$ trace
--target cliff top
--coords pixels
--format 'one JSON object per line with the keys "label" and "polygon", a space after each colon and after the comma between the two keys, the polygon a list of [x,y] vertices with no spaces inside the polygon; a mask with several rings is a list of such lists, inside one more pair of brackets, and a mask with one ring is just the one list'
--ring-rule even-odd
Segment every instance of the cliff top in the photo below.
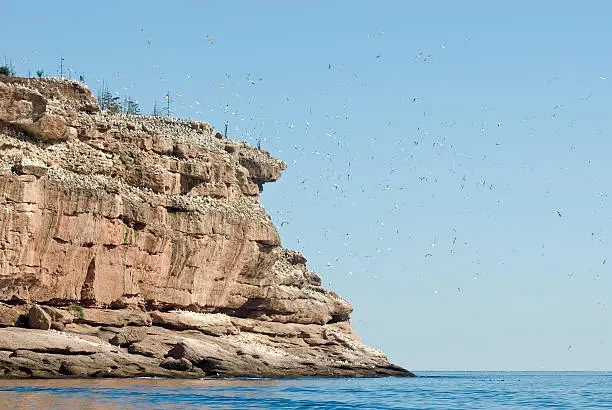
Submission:
{"label": "cliff top", "polygon": [[[53,78],[41,79],[2,76],[0,83],[0,99],[6,103],[0,105],[0,135],[5,151],[0,160],[0,171],[13,171],[18,168],[46,167],[49,176],[75,187],[87,188],[90,192],[120,190],[129,196],[158,196],[161,200],[172,201],[174,207],[185,209],[216,203],[205,199],[227,198],[229,202],[240,202],[247,197],[257,200],[257,193],[265,183],[278,179],[286,166],[283,162],[272,157],[267,151],[254,148],[245,142],[232,140],[215,131],[210,124],[198,121],[163,117],[107,113],[102,111],[86,85],[73,80]],[[241,192],[232,194],[227,190],[235,181],[215,181],[224,171],[205,164],[212,162],[223,168],[230,168],[236,163],[246,171],[236,175]],[[198,180],[211,182],[207,189],[193,190]]]}

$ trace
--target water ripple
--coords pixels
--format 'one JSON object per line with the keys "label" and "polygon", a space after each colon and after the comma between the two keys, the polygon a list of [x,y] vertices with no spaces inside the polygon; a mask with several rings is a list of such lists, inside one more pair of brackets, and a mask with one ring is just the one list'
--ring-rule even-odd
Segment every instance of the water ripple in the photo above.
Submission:
{"label": "water ripple", "polygon": [[612,409],[612,373],[480,372],[428,372],[416,378],[356,379],[319,379],[315,378],[282,380],[266,379],[205,380],[165,380],[161,379],[97,380],[70,379],[66,380],[0,380],[0,407],[27,409],[69,408],[93,410],[158,408],[179,409],[195,408],[214,409],[463,409],[501,409],[590,408]]}

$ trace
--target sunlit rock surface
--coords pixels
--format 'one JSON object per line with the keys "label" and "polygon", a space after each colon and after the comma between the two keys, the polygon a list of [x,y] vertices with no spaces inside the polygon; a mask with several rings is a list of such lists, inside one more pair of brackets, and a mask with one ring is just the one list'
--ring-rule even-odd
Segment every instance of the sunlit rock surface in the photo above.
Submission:
{"label": "sunlit rock surface", "polygon": [[286,164],[245,143],[228,140],[206,123],[176,119],[103,113],[87,88],[78,82],[56,79],[39,80],[0,76],[0,302],[0,377],[117,376],[155,375],[173,377],[231,376],[250,375],[283,376],[317,375],[345,376],[410,375],[406,370],[390,364],[381,352],[365,347],[348,323],[352,305],[333,292],[323,289],[319,277],[307,269],[303,255],[283,248],[277,231],[257,198],[264,184],[279,179]]}

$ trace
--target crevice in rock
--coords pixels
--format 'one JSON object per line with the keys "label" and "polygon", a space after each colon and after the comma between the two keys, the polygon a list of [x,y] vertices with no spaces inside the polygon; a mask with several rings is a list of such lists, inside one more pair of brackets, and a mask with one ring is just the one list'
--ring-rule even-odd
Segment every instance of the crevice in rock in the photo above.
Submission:
{"label": "crevice in rock", "polygon": [[303,255],[296,253],[294,253],[290,256],[289,261],[292,265],[306,264],[307,260]]}
{"label": "crevice in rock", "polygon": [[27,367],[21,366],[17,369],[20,371],[26,374],[31,376],[33,373],[32,369],[31,369]]}
{"label": "crevice in rock", "polygon": [[169,214],[181,213],[182,212],[188,212],[188,210],[176,207],[168,207],[166,209]]}
{"label": "crevice in rock", "polygon": [[181,192],[183,195],[188,193],[194,188],[199,185],[203,182],[203,179],[190,176],[182,174],[180,174],[180,178]]}
{"label": "crevice in rock", "polygon": [[79,302],[78,300],[62,298],[55,298],[44,301],[40,301],[38,302],[39,304],[44,305],[55,307],[62,307],[69,306],[71,305]]}
{"label": "crevice in rock", "polygon": [[125,225],[132,228],[136,231],[140,231],[145,229],[146,225],[146,223],[132,219],[127,216],[123,215],[122,217],[121,215],[121,219]]}
{"label": "crevice in rock", "polygon": [[257,241],[256,242],[256,243],[260,252],[262,253],[269,254],[275,249],[273,248],[279,247],[276,245],[272,245],[265,243]]}
{"label": "crevice in rock", "polygon": [[263,186],[265,182],[265,181],[253,178],[252,180],[258,187],[260,193],[264,192],[263,191]]}
{"label": "crevice in rock", "polygon": [[332,315],[332,318],[326,323],[331,324],[340,322],[344,322],[349,320],[349,314],[334,314],[336,315]]}
{"label": "crevice in rock", "polygon": [[197,363],[194,363],[194,366],[198,367],[204,372],[206,376],[213,376],[218,375],[226,369],[221,368],[216,362],[207,358]]}
{"label": "crevice in rock", "polygon": [[[30,351],[34,353],[46,354],[68,356],[91,356],[97,353],[95,352],[83,351],[77,350],[75,351],[71,350],[69,346],[65,348],[43,348],[39,349],[35,348],[31,349],[19,349],[22,351]],[[17,351],[16,351],[11,354],[11,356],[16,355]]]}

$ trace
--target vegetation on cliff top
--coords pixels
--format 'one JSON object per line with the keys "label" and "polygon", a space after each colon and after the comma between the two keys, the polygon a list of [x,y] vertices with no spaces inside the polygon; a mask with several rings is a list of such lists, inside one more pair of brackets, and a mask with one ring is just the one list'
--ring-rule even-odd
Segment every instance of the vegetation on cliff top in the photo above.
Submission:
{"label": "vegetation on cliff top", "polygon": [[[139,103],[136,99],[129,95],[120,96],[118,92],[112,92],[108,87],[107,83],[103,80],[101,86],[97,89],[96,98],[102,110],[111,114],[120,113],[138,115],[143,114]],[[164,97],[165,105],[162,109],[158,105],[156,100],[151,115],[154,116],[164,116],[171,117],[172,112],[171,107],[172,99],[168,92]],[[0,67],[0,75],[13,76],[17,75],[12,63],[5,56],[4,62]],[[65,77],[64,75],[63,64],[64,58],[62,57],[60,61],[59,78],[67,78],[71,80],[70,69]],[[45,78],[45,71],[42,69],[37,69],[36,76],[40,79]],[[77,80],[85,84],[85,77],[82,73]],[[29,71],[26,78],[35,78]]]}

